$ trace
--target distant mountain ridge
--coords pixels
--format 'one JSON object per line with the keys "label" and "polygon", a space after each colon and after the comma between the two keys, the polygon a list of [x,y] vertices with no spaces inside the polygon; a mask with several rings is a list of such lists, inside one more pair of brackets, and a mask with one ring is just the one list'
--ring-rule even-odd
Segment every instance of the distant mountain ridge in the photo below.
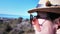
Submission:
{"label": "distant mountain ridge", "polygon": [[4,14],[0,14],[0,17],[12,18],[17,18],[21,16],[18,15],[14,15]]}
{"label": "distant mountain ridge", "polygon": [[20,18],[18,17],[27,18],[31,18],[28,16],[23,15],[19,16],[21,15],[16,15],[4,14],[0,14],[0,17],[2,17],[6,18],[4,17],[9,18]]}

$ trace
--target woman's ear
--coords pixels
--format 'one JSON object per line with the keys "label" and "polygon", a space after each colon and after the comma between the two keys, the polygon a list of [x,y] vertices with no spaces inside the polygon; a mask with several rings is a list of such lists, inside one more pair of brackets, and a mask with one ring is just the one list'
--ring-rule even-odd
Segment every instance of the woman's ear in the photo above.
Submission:
{"label": "woman's ear", "polygon": [[59,24],[60,22],[60,17],[56,19],[53,21],[57,24]]}

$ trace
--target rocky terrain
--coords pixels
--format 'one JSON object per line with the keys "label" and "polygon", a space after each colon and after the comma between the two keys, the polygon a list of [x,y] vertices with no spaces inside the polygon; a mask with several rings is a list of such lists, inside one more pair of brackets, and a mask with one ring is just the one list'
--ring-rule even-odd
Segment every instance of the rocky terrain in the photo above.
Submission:
{"label": "rocky terrain", "polygon": [[17,19],[13,19],[9,18],[11,19],[6,18],[2,19],[0,17],[0,34],[34,34],[34,31],[32,26],[31,28],[30,20],[28,19],[24,19],[21,17]]}

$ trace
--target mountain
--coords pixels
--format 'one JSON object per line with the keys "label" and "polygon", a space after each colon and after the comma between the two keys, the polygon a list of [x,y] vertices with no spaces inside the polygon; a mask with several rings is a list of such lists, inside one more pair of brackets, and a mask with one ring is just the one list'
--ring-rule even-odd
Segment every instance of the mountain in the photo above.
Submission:
{"label": "mountain", "polygon": [[0,14],[0,17],[9,18],[17,18],[21,17],[26,18],[31,18],[29,16],[25,16],[21,15],[23,16],[18,15],[14,15],[6,14]]}
{"label": "mountain", "polygon": [[14,15],[4,14],[0,14],[0,17],[12,18],[17,18],[21,16],[18,15]]}

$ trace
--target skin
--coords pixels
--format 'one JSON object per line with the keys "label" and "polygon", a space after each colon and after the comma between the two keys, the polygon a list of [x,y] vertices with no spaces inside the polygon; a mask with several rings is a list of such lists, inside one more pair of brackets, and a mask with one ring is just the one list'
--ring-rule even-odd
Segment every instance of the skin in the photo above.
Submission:
{"label": "skin", "polygon": [[57,17],[54,21],[59,27],[60,25],[60,16],[58,19]]}

